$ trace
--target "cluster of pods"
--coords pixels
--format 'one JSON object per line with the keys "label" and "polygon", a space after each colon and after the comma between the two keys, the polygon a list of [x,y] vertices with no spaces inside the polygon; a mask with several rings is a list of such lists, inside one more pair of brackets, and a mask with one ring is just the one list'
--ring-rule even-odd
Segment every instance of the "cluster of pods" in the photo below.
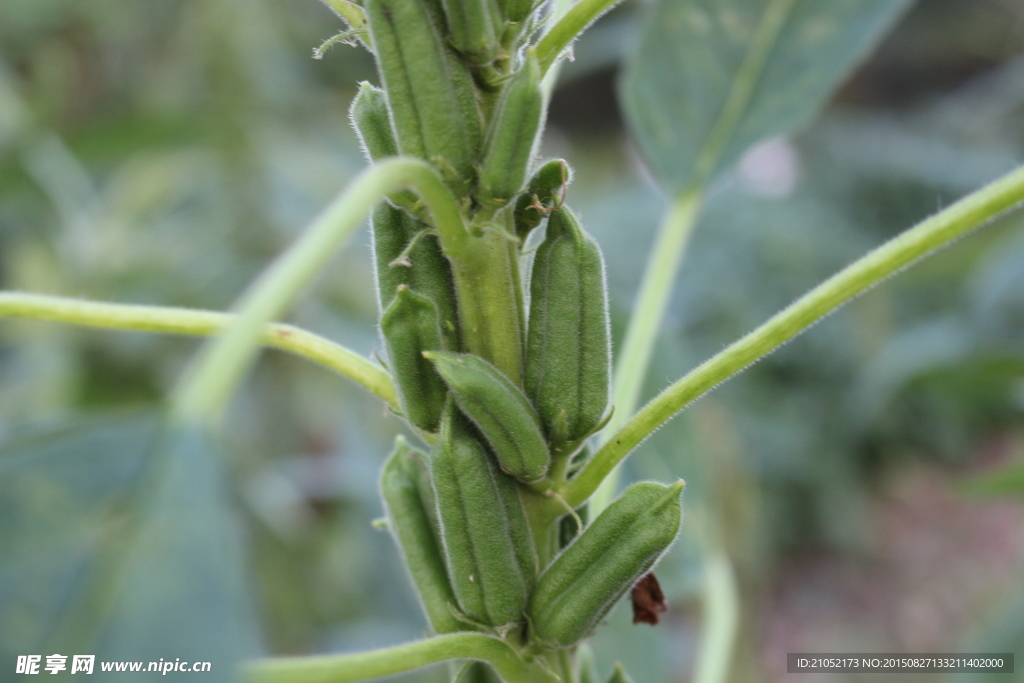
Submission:
{"label": "cluster of pods", "polygon": [[423,159],[434,167],[459,204],[472,239],[499,238],[509,245],[522,321],[520,373],[511,377],[492,359],[468,352],[452,263],[424,205],[413,192],[396,192],[375,210],[372,219],[381,331],[405,419],[431,446],[428,452],[417,451],[400,438],[382,473],[381,487],[391,528],[436,634],[478,629],[542,648],[571,647],[590,634],[616,601],[663,555],[679,531],[681,484],[637,483],[582,529],[560,534],[557,517],[541,530],[528,514],[531,497],[552,497],[587,459],[586,441],[608,421],[611,355],[607,299],[602,251],[563,202],[571,171],[562,159],[539,164],[534,157],[544,114],[541,67],[529,42],[543,18],[532,0],[363,0],[368,32],[363,41],[374,51],[383,89],[363,82],[351,108],[351,119],[370,161],[398,154]]}

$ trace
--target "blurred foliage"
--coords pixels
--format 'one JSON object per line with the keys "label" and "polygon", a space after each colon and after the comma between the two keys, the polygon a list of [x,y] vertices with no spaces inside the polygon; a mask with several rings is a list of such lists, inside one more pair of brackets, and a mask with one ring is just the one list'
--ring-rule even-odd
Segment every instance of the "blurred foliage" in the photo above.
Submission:
{"label": "blurred foliage", "polygon": [[[7,0],[0,5],[0,287],[127,302],[222,308],[364,164],[346,118],[357,81],[374,77],[366,52],[338,46],[314,62],[310,50],[337,31],[337,20],[319,3],[258,0],[93,0]],[[674,607],[657,638],[619,607],[594,647],[602,673],[620,658],[638,681],[671,680],[693,666],[701,537],[712,521],[738,567],[746,608],[736,680],[769,680],[761,641],[772,612],[772,592],[803,558],[823,553],[854,565],[873,550],[875,503],[899,473],[921,465],[958,475],[1021,459],[1024,425],[1024,217],[1014,216],[986,229],[863,297],[719,390],[653,436],[629,462],[637,478],[688,478],[689,529],[658,573]],[[810,130],[793,138],[772,140],[749,153],[715,185],[686,260],[648,385],[648,396],[863,252],[1024,159],[1024,7],[1014,0],[929,0],[918,3]],[[369,526],[380,513],[376,473],[398,423],[369,395],[293,358],[267,353],[234,404],[227,457],[249,544],[267,650],[282,654],[385,645],[419,635],[425,627],[390,538]],[[610,14],[579,42],[554,98],[544,152],[569,158],[577,173],[568,197],[606,252],[619,341],[665,200],[653,187],[624,136],[613,92],[618,63],[634,43],[643,5],[633,2]],[[72,329],[45,323],[0,320],[0,440],[14,444],[87,417],[155,407],[196,347],[194,340]],[[348,249],[292,320],[369,355],[378,344],[369,254],[365,237]],[[1022,647],[1021,611],[1006,611],[1024,572],[1018,560],[972,609],[966,628],[945,634],[947,652],[974,645]],[[76,471],[63,475],[78,494],[60,494],[68,506],[103,477]],[[1018,445],[997,458],[985,447],[996,437]],[[26,539],[4,535],[4,554]],[[65,532],[83,540],[89,534],[70,525]]]}

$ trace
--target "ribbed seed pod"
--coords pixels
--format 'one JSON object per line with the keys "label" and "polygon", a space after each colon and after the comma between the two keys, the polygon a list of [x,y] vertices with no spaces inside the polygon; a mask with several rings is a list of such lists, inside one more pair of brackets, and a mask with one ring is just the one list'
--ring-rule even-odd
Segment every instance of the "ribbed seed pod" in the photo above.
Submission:
{"label": "ribbed seed pod", "polygon": [[391,123],[384,91],[363,80],[359,85],[359,89],[350,107],[350,120],[356,133],[365,157],[371,162],[385,157],[398,155],[398,149]]}
{"label": "ribbed seed pod", "polygon": [[402,409],[409,422],[422,429],[432,432],[437,430],[447,391],[445,384],[431,362],[423,357],[423,351],[442,350],[442,340],[437,309],[431,300],[414,292],[404,285],[399,285],[394,298],[382,315],[380,325],[387,349],[389,369],[396,383]]}
{"label": "ribbed seed pod", "polygon": [[[350,107],[350,120],[358,138],[365,157],[372,163],[382,158],[397,155],[398,151],[384,92],[365,81],[360,83],[359,90]],[[415,216],[423,217],[427,215],[425,206],[416,194],[408,189],[390,194],[388,199],[396,205],[404,208]]]}
{"label": "ribbed seed pod", "polygon": [[380,487],[386,510],[390,529],[400,550],[432,629],[437,633],[465,630],[466,626],[455,618],[452,609],[457,603],[448,578],[439,536],[435,530],[433,498],[426,468],[427,457],[409,447],[400,435],[396,440],[395,448],[385,464],[381,474]]}
{"label": "ribbed seed pod", "polygon": [[633,683],[632,679],[626,672],[623,666],[617,662],[614,667],[613,672],[607,683]]}
{"label": "ribbed seed pod", "polygon": [[451,43],[470,63],[481,65],[493,61],[500,48],[500,32],[503,26],[501,11],[495,0],[442,0],[447,22]]}
{"label": "ribbed seed pod", "polygon": [[482,135],[475,90],[469,69],[448,43],[444,33],[444,19],[439,8],[430,0],[366,0],[366,8],[379,71],[384,84],[399,151],[403,154],[426,159],[436,166],[457,195],[468,191]]}
{"label": "ribbed seed pod", "polygon": [[[399,286],[404,285],[431,300],[437,309],[444,349],[454,350],[459,348],[457,303],[450,263],[441,250],[437,237],[432,234],[420,234],[430,227],[390,204],[380,202],[372,215],[373,249],[380,307],[382,311],[390,305]],[[407,251],[407,247],[415,239],[415,245]],[[404,254],[401,264],[393,264]]]}
{"label": "ribbed seed pod", "polygon": [[493,207],[503,207],[522,190],[535,146],[543,112],[543,96],[540,89],[541,70],[535,51],[531,49],[527,53],[526,61],[502,94],[497,106],[486,144],[486,149],[480,171],[477,198],[482,205]]}
{"label": "ribbed seed pod", "polygon": [[597,243],[584,232],[574,214],[564,207],[552,211],[548,221],[546,237],[536,254],[531,277],[531,295],[525,382],[527,393],[539,413],[550,440],[555,444],[574,441],[585,437],[601,423],[607,407],[611,373],[610,333],[603,260]]}
{"label": "ribbed seed pod", "polygon": [[457,405],[474,423],[492,448],[502,470],[519,479],[528,482],[542,478],[548,469],[550,456],[537,414],[522,391],[492,365],[476,355],[439,352],[430,352],[423,354],[433,362],[450,389]]}
{"label": "ribbed seed pod", "polygon": [[588,635],[623,594],[656,563],[676,538],[681,518],[680,493],[684,485],[681,481],[671,486],[648,482],[632,485],[568,546],[542,574],[530,599],[528,614],[532,639],[549,646],[571,646]]}
{"label": "ribbed seed pod", "polygon": [[449,576],[460,607],[467,617],[500,629],[520,620],[536,576],[537,560],[529,528],[515,481],[501,473],[493,458],[484,448],[472,425],[451,405],[445,412],[440,435],[434,446],[432,461],[432,474]]}
{"label": "ribbed seed pod", "polygon": [[509,21],[516,22],[523,22],[529,17],[533,10],[541,4],[535,0],[500,0],[500,4],[503,14]]}
{"label": "ribbed seed pod", "polygon": [[536,207],[541,206],[549,209],[560,205],[564,198],[565,189],[571,179],[571,169],[564,160],[558,159],[546,162],[534,173],[525,191],[517,200],[513,214],[516,233],[520,240],[524,241],[532,230],[541,224],[548,212]]}

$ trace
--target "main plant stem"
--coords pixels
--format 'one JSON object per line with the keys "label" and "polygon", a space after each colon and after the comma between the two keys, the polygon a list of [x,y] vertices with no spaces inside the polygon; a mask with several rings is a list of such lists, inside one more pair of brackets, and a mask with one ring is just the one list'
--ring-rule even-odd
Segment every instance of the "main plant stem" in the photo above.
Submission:
{"label": "main plant stem", "polygon": [[519,266],[514,243],[496,229],[487,228],[477,237],[470,237],[469,249],[452,253],[442,237],[442,246],[451,260],[459,306],[461,340],[466,350],[491,362],[517,385],[522,385],[523,312],[519,283]]}

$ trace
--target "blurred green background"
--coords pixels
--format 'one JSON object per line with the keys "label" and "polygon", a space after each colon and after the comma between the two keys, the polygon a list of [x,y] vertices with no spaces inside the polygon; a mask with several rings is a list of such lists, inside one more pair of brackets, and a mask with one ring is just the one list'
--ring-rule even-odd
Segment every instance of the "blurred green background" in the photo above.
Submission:
{"label": "blurred green background", "polygon": [[[656,434],[629,462],[628,478],[688,479],[686,531],[658,572],[672,609],[659,627],[633,626],[620,607],[594,645],[602,668],[621,658],[637,681],[690,681],[702,634],[702,566],[709,543],[728,553],[740,586],[741,618],[731,681],[784,681],[786,651],[899,652],[1015,651],[1024,670],[1024,496],[978,475],[1024,462],[1024,216],[1006,218],[869,293],[703,400]],[[316,62],[310,51],[339,29],[337,18],[315,0],[5,0],[0,5],[0,287],[113,301],[223,309],[364,164],[346,116],[358,80],[376,80],[370,56],[341,45]],[[648,381],[647,397],[863,252],[1024,160],[1024,6],[1018,0],[924,0],[916,5],[807,132],[756,147],[714,192],[695,232]],[[400,422],[364,391],[304,361],[268,351],[234,403],[229,425],[234,494],[242,512],[264,642],[272,653],[330,652],[385,645],[421,635],[425,626],[390,538],[370,526],[381,513],[375,477]],[[616,335],[620,339],[664,204],[624,132],[614,92],[619,61],[632,46],[641,5],[633,0],[601,21],[576,47],[554,97],[543,152],[567,158],[577,172],[568,199],[606,251]],[[43,429],[114,414],[131,415],[157,406],[197,347],[197,340],[78,329],[47,323],[0,320],[0,442],[15,443]],[[290,319],[368,355],[379,345],[367,234],[363,231]],[[858,681],[851,674],[805,680]],[[441,680],[439,670],[407,679]]]}

